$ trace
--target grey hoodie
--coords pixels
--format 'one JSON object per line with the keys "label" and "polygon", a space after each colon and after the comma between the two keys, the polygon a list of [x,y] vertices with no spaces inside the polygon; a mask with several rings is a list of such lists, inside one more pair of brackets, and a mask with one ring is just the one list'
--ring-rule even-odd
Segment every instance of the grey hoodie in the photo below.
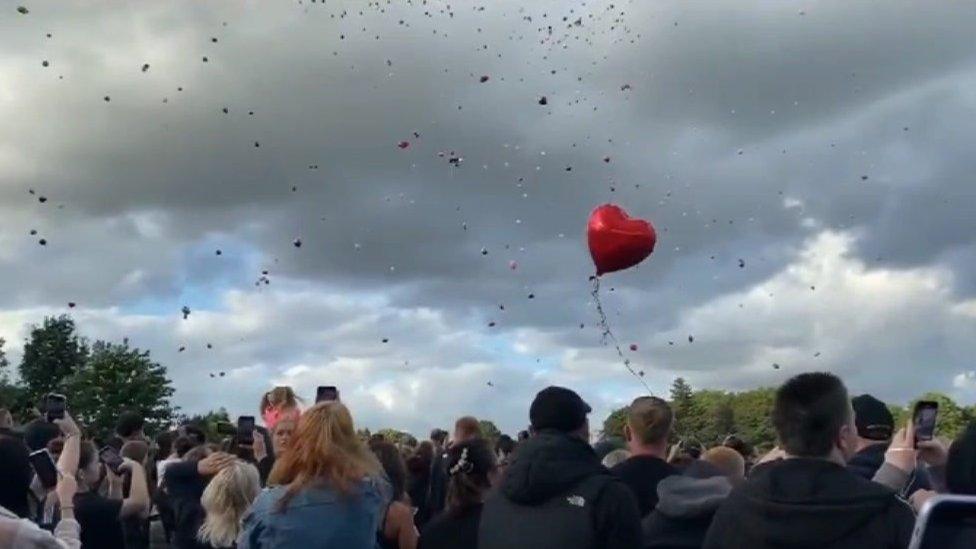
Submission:
{"label": "grey hoodie", "polygon": [[643,520],[644,547],[662,548],[696,548],[701,547],[707,530],[715,512],[731,491],[732,487],[728,479],[723,476],[717,476],[706,478],[696,478],[692,476],[679,475],[663,479],[658,485],[659,502],[654,511]]}

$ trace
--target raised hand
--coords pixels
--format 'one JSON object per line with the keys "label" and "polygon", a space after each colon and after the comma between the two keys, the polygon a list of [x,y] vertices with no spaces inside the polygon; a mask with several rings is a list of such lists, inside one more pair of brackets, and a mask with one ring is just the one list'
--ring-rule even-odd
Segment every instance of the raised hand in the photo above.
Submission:
{"label": "raised hand", "polygon": [[222,452],[216,452],[199,461],[197,464],[198,473],[204,476],[211,476],[233,463],[236,457],[230,454]]}

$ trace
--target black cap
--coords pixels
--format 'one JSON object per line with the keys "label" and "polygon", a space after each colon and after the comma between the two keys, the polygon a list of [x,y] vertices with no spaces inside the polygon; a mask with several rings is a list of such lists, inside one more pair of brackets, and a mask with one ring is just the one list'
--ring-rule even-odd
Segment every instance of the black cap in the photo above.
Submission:
{"label": "black cap", "polygon": [[591,411],[591,407],[575,392],[566,388],[554,386],[550,386],[537,393],[530,407],[529,413],[531,425],[535,430],[552,429],[564,432],[571,432],[582,426],[586,419],[586,415]]}
{"label": "black cap", "polygon": [[855,414],[855,422],[858,434],[860,437],[872,440],[887,441],[892,437],[894,429],[894,420],[892,414],[883,402],[868,394],[863,394],[852,399],[852,404]]}

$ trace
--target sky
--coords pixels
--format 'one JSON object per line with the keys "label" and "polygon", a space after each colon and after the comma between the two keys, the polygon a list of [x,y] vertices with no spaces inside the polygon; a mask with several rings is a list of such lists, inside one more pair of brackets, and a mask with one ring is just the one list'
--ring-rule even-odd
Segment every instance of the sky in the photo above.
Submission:
{"label": "sky", "polygon": [[[225,406],[232,415],[256,413],[262,392],[284,383],[311,400],[317,385],[337,385],[359,426],[426,432],[466,414],[491,419],[510,435],[527,425],[531,397],[547,385],[571,386],[592,406],[594,427],[612,410],[649,391],[663,395],[678,375],[697,388],[737,390],[776,385],[801,371],[822,370],[840,374],[851,390],[902,404],[930,389],[976,404],[976,164],[970,145],[976,135],[976,7],[964,3],[887,1],[549,1],[111,2],[61,3],[23,0],[0,11],[0,328],[11,362],[18,363],[29,328],[47,315],[70,314],[87,339],[129,340],[168,368],[182,412],[196,413]],[[584,235],[588,215],[607,202],[655,225],[658,247],[642,265],[602,276],[600,296],[610,327],[640,381],[603,339],[589,278],[594,272]]]}

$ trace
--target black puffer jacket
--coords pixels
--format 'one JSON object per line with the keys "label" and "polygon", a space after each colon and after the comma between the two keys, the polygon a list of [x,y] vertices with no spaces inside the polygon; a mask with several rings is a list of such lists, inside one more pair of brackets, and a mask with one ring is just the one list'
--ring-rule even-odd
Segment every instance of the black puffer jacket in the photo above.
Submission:
{"label": "black puffer jacket", "polygon": [[629,489],[600,464],[592,448],[584,440],[556,431],[542,431],[521,445],[507,468],[499,491],[488,498],[483,510],[479,532],[478,549],[510,549],[516,547],[575,549],[635,549],[641,546],[640,518],[635,498]]}

